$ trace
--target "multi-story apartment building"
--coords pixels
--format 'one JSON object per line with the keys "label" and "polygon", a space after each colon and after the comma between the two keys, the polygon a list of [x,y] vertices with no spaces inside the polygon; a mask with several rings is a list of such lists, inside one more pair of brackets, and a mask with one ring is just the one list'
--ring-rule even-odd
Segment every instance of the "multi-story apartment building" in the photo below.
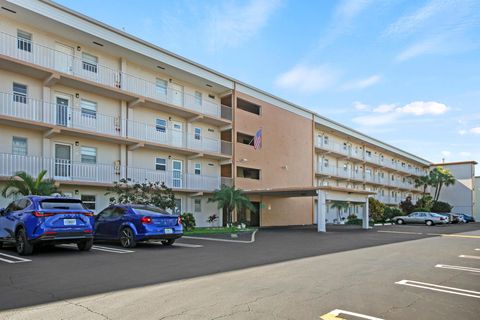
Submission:
{"label": "multi-story apartment building", "polygon": [[[123,177],[132,182],[162,181],[174,190],[177,198],[177,212],[193,212],[199,225],[205,225],[207,217],[213,214],[222,215],[215,204],[207,202],[209,195],[223,183],[245,189],[259,210],[255,212],[236,212],[235,220],[259,226],[312,224],[318,221],[339,222],[352,212],[361,217],[366,213],[367,197],[372,196],[392,206],[410,194],[415,201],[422,191],[413,184],[414,177],[425,174],[430,162],[325,118],[313,112],[193,62],[50,1],[0,0],[0,168],[0,176],[4,181],[20,169],[36,176],[41,169],[47,169],[49,177],[54,178],[63,192],[83,199],[92,209],[99,211],[108,204],[107,188]],[[341,212],[330,208],[331,201],[347,201],[351,207]],[[254,135],[262,129],[262,147],[255,149],[253,145]],[[9,199],[0,199],[4,205]]]}

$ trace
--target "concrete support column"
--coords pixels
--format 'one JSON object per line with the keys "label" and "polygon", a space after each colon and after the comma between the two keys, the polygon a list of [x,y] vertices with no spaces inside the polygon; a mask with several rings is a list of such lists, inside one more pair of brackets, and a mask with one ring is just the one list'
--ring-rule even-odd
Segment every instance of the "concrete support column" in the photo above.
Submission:
{"label": "concrete support column", "polygon": [[317,231],[320,232],[326,232],[326,221],[325,223],[326,217],[326,195],[324,191],[318,189],[317,194]]}
{"label": "concrete support column", "polygon": [[369,229],[369,198],[367,195],[364,208],[362,224],[362,228],[365,229]]}
{"label": "concrete support column", "polygon": [[127,109],[127,102],[123,100],[120,103],[120,117],[121,135],[122,137],[126,137],[127,135],[128,118]]}
{"label": "concrete support column", "polygon": [[120,145],[120,169],[121,167],[120,174],[120,178],[127,178],[127,146],[125,145]]}
{"label": "concrete support column", "polygon": [[51,99],[51,88],[49,87],[43,86],[42,93],[42,97],[43,103],[42,108],[42,120],[49,123],[53,123],[54,118],[52,116],[54,113],[54,109],[52,104],[50,103]]}

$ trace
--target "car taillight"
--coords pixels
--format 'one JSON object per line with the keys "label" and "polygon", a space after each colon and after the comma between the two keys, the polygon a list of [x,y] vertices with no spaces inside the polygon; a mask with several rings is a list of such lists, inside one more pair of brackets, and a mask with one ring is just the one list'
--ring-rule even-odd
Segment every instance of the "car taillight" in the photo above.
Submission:
{"label": "car taillight", "polygon": [[85,233],[92,233],[92,230],[88,229],[83,231]]}
{"label": "car taillight", "polygon": [[51,213],[46,213],[37,211],[33,211],[32,214],[36,217],[45,217],[52,216],[55,214]]}
{"label": "car taillight", "polygon": [[179,225],[183,224],[182,223],[182,219],[181,216],[178,216],[177,223]]}
{"label": "car taillight", "polygon": [[152,222],[152,218],[150,217],[145,217],[145,216],[141,218],[141,222],[145,224],[153,223]]}
{"label": "car taillight", "polygon": [[87,213],[82,213],[86,216],[89,216],[90,217],[94,215],[93,212],[89,212]]}

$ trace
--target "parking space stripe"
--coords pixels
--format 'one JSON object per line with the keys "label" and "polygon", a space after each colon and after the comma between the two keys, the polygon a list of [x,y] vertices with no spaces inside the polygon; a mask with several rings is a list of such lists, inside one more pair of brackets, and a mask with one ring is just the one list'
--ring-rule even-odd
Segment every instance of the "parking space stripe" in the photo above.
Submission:
{"label": "parking space stripe", "polygon": [[440,234],[430,233],[427,235],[439,235],[443,237],[450,237],[467,238],[476,239],[480,239],[480,236],[472,235],[453,234]]}
{"label": "parking space stripe", "polygon": [[378,231],[376,232],[382,233],[386,233],[403,234],[409,234],[418,235],[422,235],[423,233],[412,232],[400,231]]}
{"label": "parking space stripe", "polygon": [[466,271],[480,273],[480,269],[476,268],[459,266],[446,265],[440,264],[435,265],[436,268],[450,269],[455,270]]}
{"label": "parking space stripe", "polygon": [[459,295],[471,297],[480,299],[480,292],[475,291],[456,288],[427,283],[409,280],[402,280],[394,283],[396,284],[403,285],[420,288],[435,291],[454,294]]}
{"label": "parking space stripe", "polygon": [[[117,253],[121,254],[126,253],[132,253],[136,251],[122,249],[118,248],[108,247],[94,245],[93,247],[92,245],[92,250],[105,251],[103,252]],[[75,248],[78,247],[74,244],[63,244],[59,246],[66,247]]]}
{"label": "parking space stripe", "polygon": [[[0,253],[0,261],[1,261],[12,264],[17,263],[27,262],[31,262],[33,260],[22,258],[17,256],[7,255],[9,254]],[[2,257],[6,257],[7,258],[2,258]]]}
{"label": "parking space stripe", "polygon": [[194,244],[180,243],[174,243],[173,246],[183,247],[194,248],[199,248],[204,246],[202,245]]}
{"label": "parking space stripe", "polygon": [[476,259],[480,259],[480,256],[463,255],[459,255],[460,258]]}
{"label": "parking space stripe", "polygon": [[370,320],[383,320],[383,319],[358,313],[347,311],[345,310],[335,309],[326,314],[322,316],[320,316],[320,319],[325,320],[335,320],[333,319],[340,320],[346,320],[343,318],[339,317],[340,315],[341,314],[353,316],[357,318],[365,319]]}

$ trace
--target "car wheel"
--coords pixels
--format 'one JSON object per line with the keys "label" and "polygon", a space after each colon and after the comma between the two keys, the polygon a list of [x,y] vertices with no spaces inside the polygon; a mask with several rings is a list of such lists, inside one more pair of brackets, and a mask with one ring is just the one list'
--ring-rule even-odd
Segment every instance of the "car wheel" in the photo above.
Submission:
{"label": "car wheel", "polygon": [[93,239],[89,239],[89,240],[82,241],[77,243],[77,246],[80,251],[90,251],[93,245]]}
{"label": "car wheel", "polygon": [[170,246],[174,244],[175,243],[175,239],[171,239],[167,240],[162,240],[161,243],[165,246]]}
{"label": "car wheel", "polygon": [[16,249],[18,254],[23,255],[28,255],[32,254],[33,250],[33,246],[28,240],[24,229],[19,229],[16,235]]}
{"label": "car wheel", "polygon": [[396,224],[400,225],[404,224],[404,220],[402,219],[397,219],[396,222]]}
{"label": "car wheel", "polygon": [[428,226],[433,226],[434,225],[433,221],[429,220],[428,220],[424,223]]}
{"label": "car wheel", "polygon": [[131,228],[127,227],[126,227],[122,229],[120,233],[120,239],[121,245],[125,248],[134,248],[136,245],[136,243],[133,231]]}

